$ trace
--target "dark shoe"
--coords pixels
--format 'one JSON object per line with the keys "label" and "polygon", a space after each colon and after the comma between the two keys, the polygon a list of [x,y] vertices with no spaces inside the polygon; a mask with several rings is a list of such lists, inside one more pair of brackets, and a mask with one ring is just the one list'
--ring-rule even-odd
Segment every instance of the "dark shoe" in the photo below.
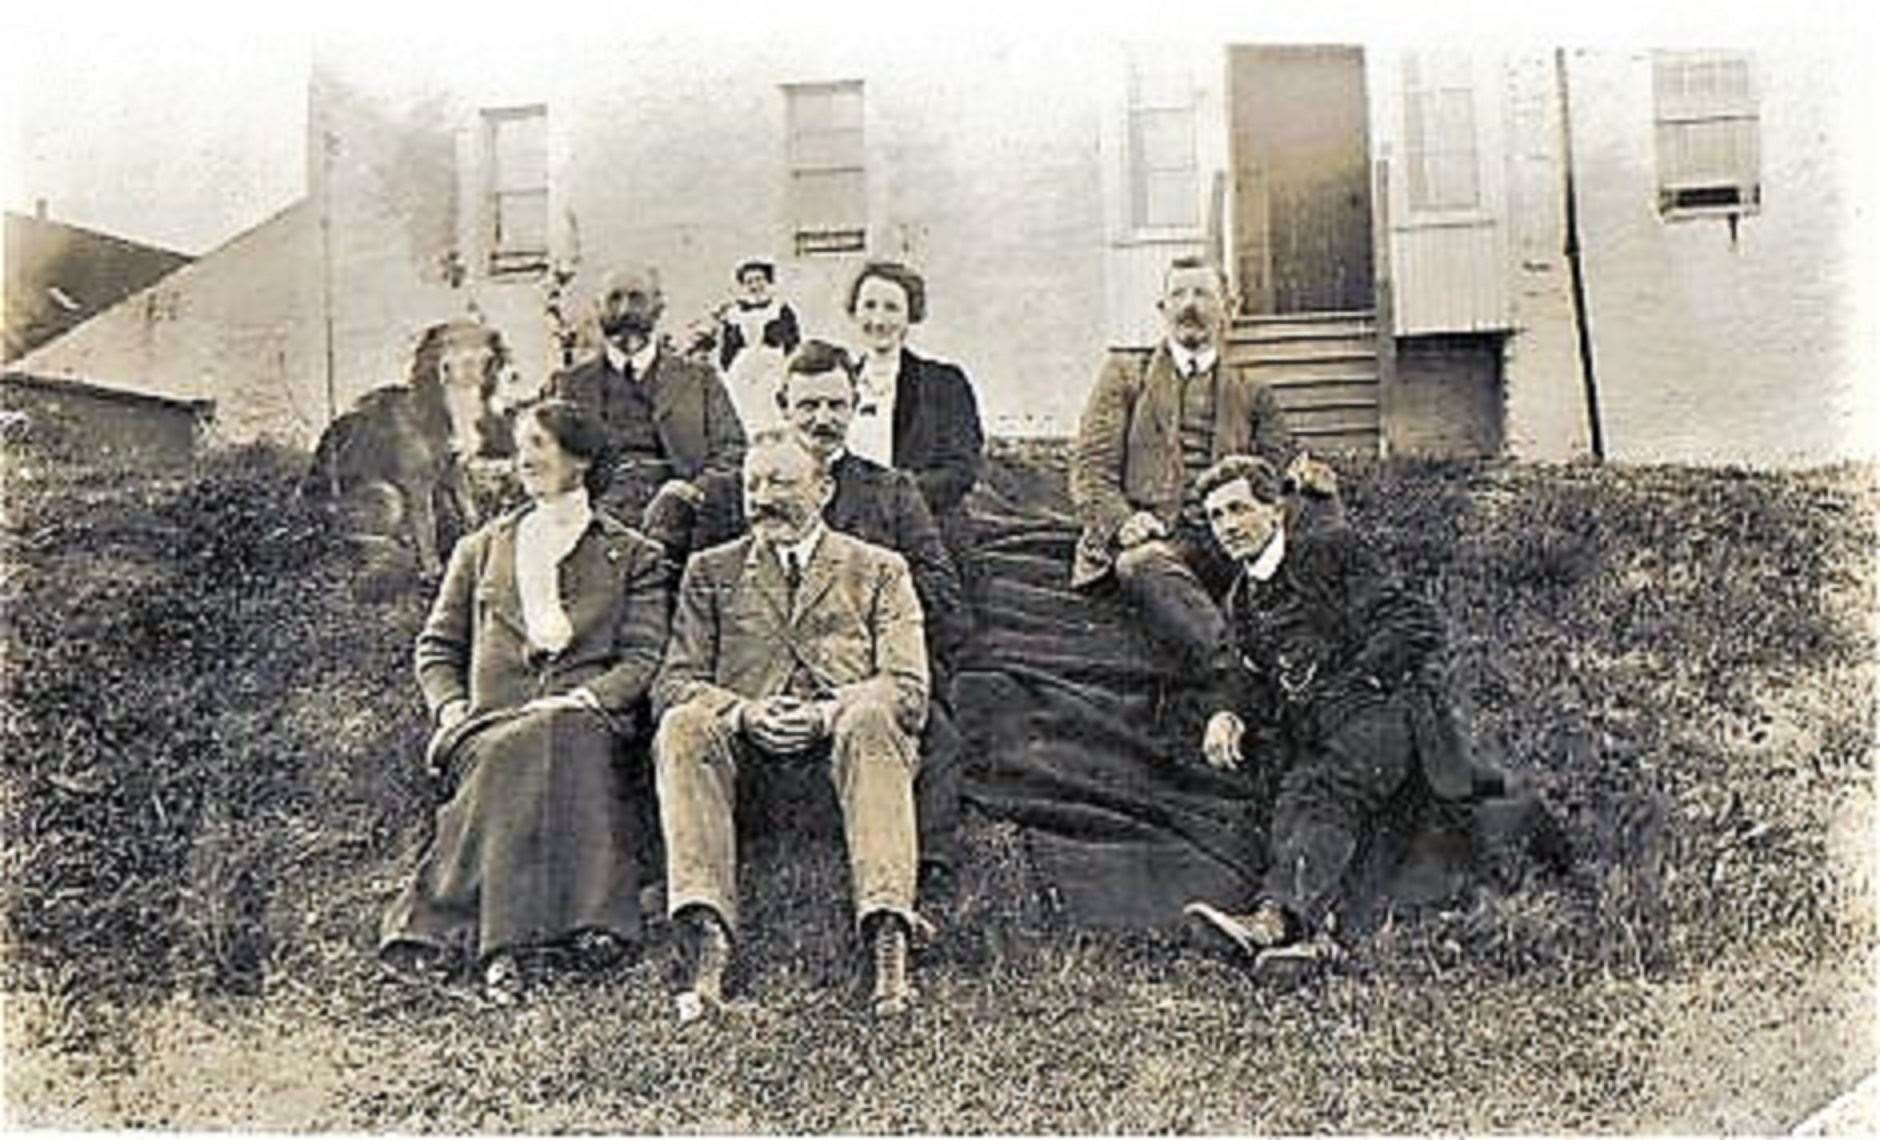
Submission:
{"label": "dark shoe", "polygon": [[483,969],[483,991],[487,999],[498,1006],[510,1006],[519,1003],[526,993],[526,982],[520,961],[515,954],[508,952],[499,952],[490,959]]}
{"label": "dark shoe", "polygon": [[705,906],[688,906],[678,917],[680,946],[683,957],[683,978],[675,1005],[681,1025],[700,1019],[710,1010],[723,1007],[723,977],[729,963],[731,948],[729,932],[717,914]]}
{"label": "dark shoe", "polygon": [[898,1016],[908,1011],[913,999],[913,992],[909,978],[909,931],[907,922],[895,914],[880,914],[870,919],[870,956],[873,973],[872,1012],[877,1018]]}
{"label": "dark shoe", "polygon": [[448,979],[452,971],[451,955],[442,948],[418,942],[397,942],[385,947],[379,954],[379,962],[389,973],[402,980],[414,982],[442,982]]}
{"label": "dark shoe", "polygon": [[1184,913],[1229,939],[1243,953],[1250,956],[1297,941],[1299,934],[1298,926],[1282,905],[1272,899],[1264,899],[1248,914],[1234,914],[1225,912],[1205,902],[1191,902],[1184,907]]}
{"label": "dark shoe", "polygon": [[610,931],[590,929],[578,932],[570,941],[570,949],[578,968],[589,973],[601,973],[614,969],[628,956],[629,945],[626,941]]}

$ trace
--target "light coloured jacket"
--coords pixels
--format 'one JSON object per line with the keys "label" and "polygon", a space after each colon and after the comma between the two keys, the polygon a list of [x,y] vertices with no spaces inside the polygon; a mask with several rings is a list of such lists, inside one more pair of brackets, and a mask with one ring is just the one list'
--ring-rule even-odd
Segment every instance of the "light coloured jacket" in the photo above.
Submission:
{"label": "light coloured jacket", "polygon": [[[1069,491],[1084,528],[1074,557],[1071,582],[1077,588],[1098,581],[1111,571],[1115,555],[1115,533],[1137,511],[1149,511],[1171,528],[1179,515],[1186,482],[1180,439],[1180,380],[1165,342],[1150,352],[1135,350],[1113,352],[1105,362],[1082,416],[1071,462]],[[1236,454],[1257,454],[1284,470],[1295,449],[1283,413],[1269,388],[1220,359],[1211,462]]]}
{"label": "light coloured jacket", "polygon": [[905,731],[917,734],[925,720],[930,684],[922,611],[905,561],[896,553],[831,529],[825,530],[807,564],[792,608],[782,570],[773,552],[750,535],[696,553],[688,562],[680,587],[671,636],[653,693],[657,713],[691,702],[704,702],[715,715],[725,715],[741,701],[779,695],[800,664],[843,705],[860,700],[882,701]]}

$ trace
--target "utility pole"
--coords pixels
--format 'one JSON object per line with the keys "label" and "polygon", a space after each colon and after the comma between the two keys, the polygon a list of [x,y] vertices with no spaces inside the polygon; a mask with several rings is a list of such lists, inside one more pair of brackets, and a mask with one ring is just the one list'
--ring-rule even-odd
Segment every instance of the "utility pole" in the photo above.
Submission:
{"label": "utility pole", "polygon": [[1581,258],[1573,161],[1570,101],[1565,48],[1555,48],[1555,64],[1561,123],[1561,145],[1565,206],[1565,255],[1570,269],[1571,293],[1592,451],[1595,462],[1604,463],[1605,451]]}

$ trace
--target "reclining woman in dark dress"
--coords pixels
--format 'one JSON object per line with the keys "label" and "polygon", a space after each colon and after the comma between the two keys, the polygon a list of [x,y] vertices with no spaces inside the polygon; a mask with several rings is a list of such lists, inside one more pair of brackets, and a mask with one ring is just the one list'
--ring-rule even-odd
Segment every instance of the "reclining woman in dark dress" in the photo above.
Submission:
{"label": "reclining woman in dark dress", "polygon": [[572,403],[549,399],[524,408],[517,417],[515,471],[531,500],[459,542],[415,649],[416,673],[436,728],[426,758],[451,790],[410,881],[382,918],[381,959],[408,972],[447,972],[460,950],[479,968],[487,995],[503,1004],[519,998],[541,949],[563,947],[586,969],[604,969],[617,963],[640,938],[638,849],[650,794],[644,751],[650,738],[645,700],[668,634],[669,578],[658,545],[588,504],[607,470],[601,426]]}

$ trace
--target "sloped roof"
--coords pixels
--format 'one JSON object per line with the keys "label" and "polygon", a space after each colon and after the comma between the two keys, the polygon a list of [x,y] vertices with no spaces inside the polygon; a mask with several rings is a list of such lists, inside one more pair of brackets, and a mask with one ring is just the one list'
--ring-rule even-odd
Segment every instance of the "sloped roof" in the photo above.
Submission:
{"label": "sloped roof", "polygon": [[8,212],[4,220],[5,305],[4,321],[4,351],[0,359],[12,360],[56,337],[194,260],[189,255],[48,219]]}

